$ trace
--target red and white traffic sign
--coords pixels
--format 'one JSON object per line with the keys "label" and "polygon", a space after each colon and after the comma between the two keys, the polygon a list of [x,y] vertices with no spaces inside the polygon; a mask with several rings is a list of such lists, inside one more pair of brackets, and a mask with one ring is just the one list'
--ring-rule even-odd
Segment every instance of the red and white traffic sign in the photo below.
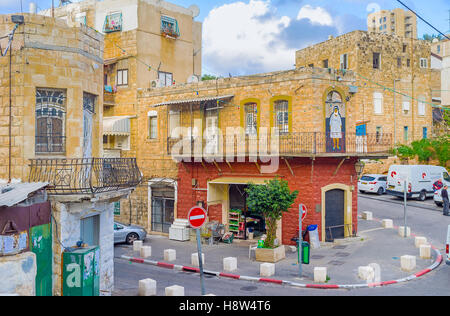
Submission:
{"label": "red and white traffic sign", "polygon": [[305,205],[303,204],[301,204],[302,216],[302,221],[304,220],[307,214],[307,209]]}
{"label": "red and white traffic sign", "polygon": [[192,228],[196,229],[201,227],[205,224],[207,217],[207,213],[205,209],[201,207],[197,206],[193,206],[195,207],[191,208],[188,214],[188,221]]}

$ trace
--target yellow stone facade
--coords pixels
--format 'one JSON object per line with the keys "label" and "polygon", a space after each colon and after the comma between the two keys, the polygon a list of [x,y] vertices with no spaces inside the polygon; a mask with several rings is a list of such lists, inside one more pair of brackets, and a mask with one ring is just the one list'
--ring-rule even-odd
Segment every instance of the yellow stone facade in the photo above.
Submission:
{"label": "yellow stone facade", "polygon": [[[103,69],[103,36],[85,27],[77,28],[68,27],[63,21],[58,21],[48,17],[24,13],[25,23],[17,27],[12,45],[11,88],[11,138],[8,129],[10,116],[9,107],[9,53],[0,59],[1,84],[0,121],[0,178],[6,179],[10,177],[27,181],[29,160],[35,158],[81,158],[83,149],[83,93],[89,93],[96,96],[93,128],[92,153],[94,157],[102,157],[101,138],[95,135],[102,135],[103,93],[102,77]],[[66,95],[65,108],[65,126],[64,131],[66,140],[64,153],[54,154],[39,154],[35,153],[36,103],[36,88],[64,89]],[[0,34],[9,34],[14,27],[10,15],[2,15],[0,19]],[[8,39],[2,39],[1,46],[6,47]],[[11,155],[11,174],[9,170],[9,151]],[[8,148],[11,140],[11,152]]]}

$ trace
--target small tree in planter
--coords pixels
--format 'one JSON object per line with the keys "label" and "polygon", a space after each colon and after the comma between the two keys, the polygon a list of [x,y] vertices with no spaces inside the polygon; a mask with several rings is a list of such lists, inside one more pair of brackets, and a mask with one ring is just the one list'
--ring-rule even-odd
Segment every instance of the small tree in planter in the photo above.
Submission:
{"label": "small tree in planter", "polygon": [[255,185],[250,183],[246,191],[248,195],[247,198],[247,204],[249,209],[256,213],[262,214],[265,217],[267,236],[264,243],[265,248],[274,248],[274,242],[276,237],[277,225],[277,221],[281,219],[284,212],[287,212],[294,202],[298,195],[298,191],[291,192],[288,186],[288,182],[277,177],[277,178],[266,182],[266,185]]}

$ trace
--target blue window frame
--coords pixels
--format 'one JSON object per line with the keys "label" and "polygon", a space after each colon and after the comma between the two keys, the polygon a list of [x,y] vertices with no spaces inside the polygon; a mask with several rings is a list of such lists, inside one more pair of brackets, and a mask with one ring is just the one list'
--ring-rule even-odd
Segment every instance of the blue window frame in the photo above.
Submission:
{"label": "blue window frame", "polygon": [[427,139],[428,130],[427,127],[423,127],[423,139]]}
{"label": "blue window frame", "polygon": [[166,16],[161,16],[161,33],[170,36],[175,37],[179,37],[180,33],[177,20],[173,18]]}

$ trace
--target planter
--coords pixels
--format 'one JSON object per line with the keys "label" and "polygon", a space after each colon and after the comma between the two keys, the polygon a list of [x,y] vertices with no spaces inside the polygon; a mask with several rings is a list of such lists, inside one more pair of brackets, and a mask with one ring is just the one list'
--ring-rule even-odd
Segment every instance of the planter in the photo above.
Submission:
{"label": "planter", "polygon": [[278,247],[273,249],[265,248],[256,248],[255,251],[256,261],[274,263],[279,261],[285,258],[285,248],[284,246],[280,246]]}

